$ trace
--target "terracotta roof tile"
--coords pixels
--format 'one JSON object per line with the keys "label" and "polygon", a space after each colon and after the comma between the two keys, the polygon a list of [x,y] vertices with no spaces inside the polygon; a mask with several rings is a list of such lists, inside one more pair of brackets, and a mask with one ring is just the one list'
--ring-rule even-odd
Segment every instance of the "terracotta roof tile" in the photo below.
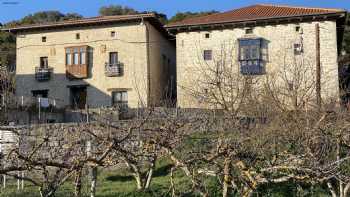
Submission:
{"label": "terracotta roof tile", "polygon": [[337,9],[314,8],[300,7],[296,7],[276,5],[258,4],[259,5],[254,5],[233,10],[227,12],[219,13],[214,14],[205,16],[191,18],[187,19],[167,25],[168,28],[182,26],[186,26],[208,24],[213,24],[231,22],[245,21],[262,19],[286,17],[301,16],[311,15],[328,14],[345,12],[345,10]]}

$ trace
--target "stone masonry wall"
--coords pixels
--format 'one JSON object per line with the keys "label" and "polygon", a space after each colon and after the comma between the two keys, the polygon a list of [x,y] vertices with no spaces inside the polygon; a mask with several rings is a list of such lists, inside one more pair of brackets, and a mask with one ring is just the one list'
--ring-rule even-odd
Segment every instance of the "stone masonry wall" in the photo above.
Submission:
{"label": "stone masonry wall", "polygon": [[[189,89],[195,89],[198,81],[202,76],[199,68],[203,65],[212,65],[212,61],[203,61],[203,50],[213,50],[213,58],[218,58],[222,49],[226,47],[231,50],[232,60],[237,66],[234,72],[239,72],[238,55],[238,39],[246,37],[263,38],[267,47],[263,57],[266,64],[266,74],[261,76],[274,75],[279,72],[283,64],[289,61],[293,61],[294,53],[293,43],[303,42],[303,53],[299,57],[305,65],[310,66],[313,70],[310,79],[315,78],[316,44],[316,36],[315,24],[319,23],[320,27],[321,73],[322,99],[326,100],[330,98],[339,98],[338,65],[337,58],[338,54],[337,49],[336,21],[325,21],[321,22],[310,22],[297,24],[283,24],[254,27],[252,35],[245,35],[245,28],[238,28],[219,30],[191,32],[185,32],[177,34],[177,101],[179,107],[188,108],[194,108],[203,107],[198,100],[189,94]],[[296,26],[301,26],[302,33],[296,32]],[[210,38],[205,37],[205,33],[210,33]]]}

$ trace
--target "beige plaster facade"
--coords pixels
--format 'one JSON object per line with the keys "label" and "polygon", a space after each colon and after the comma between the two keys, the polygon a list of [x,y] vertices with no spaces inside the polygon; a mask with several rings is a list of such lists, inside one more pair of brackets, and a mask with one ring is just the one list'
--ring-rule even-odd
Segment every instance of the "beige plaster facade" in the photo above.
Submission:
{"label": "beige plaster facade", "polygon": [[[77,27],[59,28],[48,30],[42,30],[17,32],[16,95],[21,96],[28,97],[32,96],[32,91],[39,90],[48,90],[48,97],[56,100],[57,107],[67,107],[71,105],[70,94],[70,87],[75,86],[86,86],[87,93],[86,100],[87,104],[91,107],[112,106],[112,91],[121,90],[126,90],[127,94],[128,106],[133,108],[138,107],[144,107],[152,104],[157,105],[161,105],[167,86],[168,81],[174,73],[165,73],[164,70],[175,70],[175,44],[162,32],[147,21],[140,21],[134,22],[118,22],[111,24],[101,24],[83,27]],[[84,79],[71,80],[66,77],[66,59],[65,48],[73,46],[82,46],[87,44],[89,53],[88,77]],[[121,76],[109,77],[105,75],[105,63],[109,61],[109,56],[110,52],[118,52],[118,60],[124,65],[124,74]],[[37,81],[35,77],[35,67],[38,67],[40,63],[40,57],[48,57],[48,66],[53,68],[53,72],[50,80],[41,82]],[[42,42],[42,37],[46,37],[46,42]],[[163,55],[166,60],[166,65],[162,60]],[[76,34],[79,34],[80,38],[78,40]]]}

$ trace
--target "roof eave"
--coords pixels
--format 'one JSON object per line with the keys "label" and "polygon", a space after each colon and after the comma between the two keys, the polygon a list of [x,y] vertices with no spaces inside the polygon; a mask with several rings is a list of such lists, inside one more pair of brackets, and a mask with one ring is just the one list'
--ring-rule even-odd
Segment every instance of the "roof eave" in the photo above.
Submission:
{"label": "roof eave", "polygon": [[274,22],[278,22],[292,20],[300,21],[301,22],[305,20],[326,20],[331,18],[335,18],[336,19],[345,17],[347,13],[346,11],[342,11],[340,12],[329,13],[321,14],[297,15],[293,16],[277,17],[270,17],[254,19],[244,20],[226,21],[209,23],[187,24],[183,25],[165,26],[165,27],[169,32],[174,33],[185,31],[190,31],[200,28],[198,29],[205,28],[222,28],[228,25],[229,26],[242,25],[255,25],[258,23],[264,23],[273,21]]}
{"label": "roof eave", "polygon": [[120,23],[124,23],[142,20],[142,19],[146,20],[150,19],[155,18],[155,15],[151,14],[143,14],[145,15],[141,15],[129,18],[113,19],[104,19],[93,21],[89,21],[85,19],[73,21],[69,21],[53,23],[45,24],[40,24],[34,25],[5,28],[0,29],[2,31],[7,31],[15,34],[19,32],[32,31],[38,31],[52,29],[70,28],[86,26],[96,26],[108,24]]}

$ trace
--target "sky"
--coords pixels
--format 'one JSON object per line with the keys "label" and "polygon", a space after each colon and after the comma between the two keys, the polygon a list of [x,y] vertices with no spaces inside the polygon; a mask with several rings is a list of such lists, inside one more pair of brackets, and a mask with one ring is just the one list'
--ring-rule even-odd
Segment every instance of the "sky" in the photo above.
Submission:
{"label": "sky", "polygon": [[346,10],[350,10],[350,0],[269,0],[262,0],[260,1],[254,0],[180,0],[0,0],[0,23],[5,23],[13,20],[17,20],[27,15],[38,11],[57,10],[63,13],[73,12],[78,13],[86,17],[98,16],[98,10],[100,7],[109,5],[116,4],[130,7],[140,11],[155,11],[165,13],[169,18],[178,12],[191,11],[193,12],[210,10],[225,11],[250,5],[263,3],[268,4],[278,4],[296,6],[318,7],[331,8],[341,8]]}

